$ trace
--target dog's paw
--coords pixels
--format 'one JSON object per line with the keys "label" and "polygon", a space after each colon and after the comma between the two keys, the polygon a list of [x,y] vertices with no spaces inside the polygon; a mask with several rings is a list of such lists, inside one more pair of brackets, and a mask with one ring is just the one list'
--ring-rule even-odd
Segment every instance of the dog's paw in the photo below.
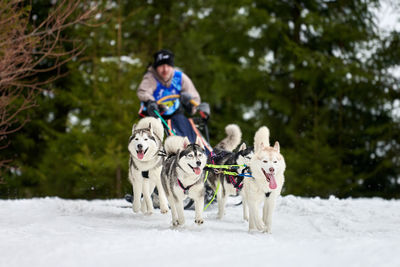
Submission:
{"label": "dog's paw", "polygon": [[150,216],[154,213],[152,211],[148,211],[144,213],[146,216]]}
{"label": "dog's paw", "polygon": [[141,207],[140,203],[139,205],[137,205],[133,204],[132,208],[134,213],[138,213],[140,211]]}
{"label": "dog's paw", "polygon": [[146,214],[147,212],[147,208],[142,204],[142,205],[140,209],[142,213]]}
{"label": "dog's paw", "polygon": [[272,230],[271,227],[265,226],[262,232],[264,233],[271,234],[272,234]]}
{"label": "dog's paw", "polygon": [[161,211],[160,212],[163,214],[164,214],[168,213],[168,209],[163,208],[159,210]]}
{"label": "dog's paw", "polygon": [[248,216],[244,216],[243,219],[244,221],[248,221],[249,220]]}
{"label": "dog's paw", "polygon": [[223,214],[218,213],[217,217],[220,221],[223,217],[225,215],[222,213]]}
{"label": "dog's paw", "polygon": [[265,227],[263,225],[259,225],[256,227],[258,231],[264,232]]}
{"label": "dog's paw", "polygon": [[178,221],[180,220],[176,220],[172,222],[173,227],[176,227],[181,226],[185,223],[184,222],[182,223]]}
{"label": "dog's paw", "polygon": [[263,222],[259,221],[261,222],[256,222],[255,226],[258,231],[262,231],[263,232],[266,227]]}
{"label": "dog's paw", "polygon": [[179,225],[184,225],[185,223],[185,219],[184,218],[180,219],[178,218]]}
{"label": "dog's paw", "polygon": [[195,223],[199,225],[203,224],[204,222],[205,221],[201,218],[197,219],[195,219]]}

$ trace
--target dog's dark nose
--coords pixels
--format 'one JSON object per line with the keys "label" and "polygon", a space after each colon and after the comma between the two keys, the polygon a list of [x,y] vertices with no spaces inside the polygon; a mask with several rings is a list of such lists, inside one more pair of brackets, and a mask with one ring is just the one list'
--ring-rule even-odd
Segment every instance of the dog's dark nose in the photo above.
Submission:
{"label": "dog's dark nose", "polygon": [[268,169],[270,170],[269,171],[272,173],[274,172],[274,168],[272,167]]}
{"label": "dog's dark nose", "polygon": [[200,166],[202,164],[200,163],[202,162],[198,161],[196,162],[197,166]]}
{"label": "dog's dark nose", "polygon": [[142,150],[143,147],[142,144],[138,144],[137,147],[139,150]]}

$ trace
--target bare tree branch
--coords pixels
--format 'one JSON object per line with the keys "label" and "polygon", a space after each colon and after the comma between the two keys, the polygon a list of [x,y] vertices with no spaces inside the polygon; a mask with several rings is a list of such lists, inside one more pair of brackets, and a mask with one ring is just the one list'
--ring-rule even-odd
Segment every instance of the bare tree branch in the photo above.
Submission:
{"label": "bare tree branch", "polygon": [[[63,76],[59,72],[51,77],[41,81],[35,77],[40,73],[54,71],[82,53],[84,48],[83,44],[72,42],[73,48],[68,51],[64,51],[63,44],[70,41],[62,37],[62,32],[69,27],[79,24],[88,25],[90,20],[96,15],[97,9],[92,6],[85,6],[82,0],[71,1],[67,0],[61,0],[42,22],[37,26],[31,24],[29,20],[30,14],[26,10],[23,0],[0,0],[0,118],[0,150],[7,148],[10,142],[9,135],[21,129],[29,121],[24,112],[36,106],[36,98],[42,91],[43,86],[50,83]],[[0,173],[9,163],[11,159],[0,159]]]}

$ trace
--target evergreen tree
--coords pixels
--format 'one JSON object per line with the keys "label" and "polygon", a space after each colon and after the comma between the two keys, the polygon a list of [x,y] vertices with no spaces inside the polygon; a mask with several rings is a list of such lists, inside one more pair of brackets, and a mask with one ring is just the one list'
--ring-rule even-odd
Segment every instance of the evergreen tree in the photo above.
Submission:
{"label": "evergreen tree", "polygon": [[379,36],[371,9],[379,5],[378,0],[348,1],[299,0],[283,1],[264,0],[216,1],[98,1],[104,9],[103,16],[93,23],[103,22],[99,27],[91,29],[80,27],[68,33],[84,42],[87,47],[81,59],[67,64],[69,75],[52,85],[52,93],[42,96],[40,107],[32,111],[32,121],[19,136],[11,151],[18,156],[18,168],[6,177],[6,183],[0,190],[2,196],[33,196],[56,195],[64,197],[86,197],[91,198],[120,197],[131,189],[127,179],[128,158],[127,143],[133,123],[138,120],[137,112],[139,105],[135,91],[154,52],[161,48],[171,49],[176,55],[176,65],[191,77],[203,100],[210,103],[212,113],[210,121],[211,143],[215,144],[223,138],[225,124],[236,123],[242,128],[244,140],[251,145],[254,133],[262,125],[267,125],[271,132],[271,143],[278,139],[287,163],[285,194],[327,197],[332,194],[340,197],[365,196],[399,197],[399,119],[391,113],[398,99],[399,81],[388,70],[399,63],[399,32],[394,32],[387,36]]}

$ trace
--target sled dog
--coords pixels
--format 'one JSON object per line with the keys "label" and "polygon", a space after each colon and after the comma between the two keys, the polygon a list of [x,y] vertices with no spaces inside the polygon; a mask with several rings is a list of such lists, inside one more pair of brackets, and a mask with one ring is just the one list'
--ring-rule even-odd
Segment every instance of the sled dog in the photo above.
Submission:
{"label": "sled dog", "polygon": [[[249,209],[249,231],[254,230],[258,230],[269,233],[272,233],[272,216],[277,198],[280,194],[284,183],[284,173],[286,166],[284,158],[280,152],[280,147],[278,142],[275,142],[274,146],[270,148],[269,137],[270,135],[268,127],[262,126],[256,133],[254,139],[254,155],[249,163],[253,178],[245,179],[243,189]],[[259,207],[262,202],[264,202],[262,217],[262,220],[259,215]]]}
{"label": "sled dog", "polygon": [[[207,180],[213,190],[216,191],[219,183],[219,186],[217,194],[218,212],[218,218],[221,219],[224,215],[226,201],[229,195],[237,195],[241,190],[243,183],[244,176],[237,176],[240,175],[245,175],[249,168],[244,166],[249,166],[250,160],[253,154],[253,150],[251,147],[247,148],[245,142],[241,145],[237,152],[232,152],[232,150],[236,148],[241,141],[241,136],[242,134],[240,128],[235,124],[231,124],[225,127],[226,137],[215,147],[213,156],[209,159],[208,163],[216,165],[246,165],[239,167],[233,167],[229,169],[230,172],[238,174],[236,175],[230,175],[224,174],[218,169],[208,169],[209,172]],[[247,205],[243,202],[243,214],[245,220],[247,217]]]}
{"label": "sled dog", "polygon": [[[164,135],[164,130],[160,120],[152,117],[147,117],[140,120],[137,124],[132,126],[132,134],[129,140],[128,149],[130,153],[129,170],[129,179],[133,187],[133,199],[132,204],[133,210],[136,214],[140,210],[147,214],[151,214],[153,211],[153,205],[151,195],[154,189],[154,186],[157,186],[160,202],[160,207],[161,213],[168,213],[168,207],[165,193],[162,186],[160,177],[162,168],[163,158],[159,154],[162,149],[162,142]],[[141,204],[141,197],[143,193],[143,200]]]}
{"label": "sled dog", "polygon": [[206,166],[207,159],[203,145],[198,137],[195,144],[191,144],[187,137],[175,136],[169,136],[165,142],[165,151],[167,155],[162,168],[162,182],[171,210],[173,226],[183,225],[185,222],[183,200],[188,197],[193,198],[195,205],[195,223],[200,224],[204,223],[202,215],[204,204],[204,192],[205,194],[203,168]]}

